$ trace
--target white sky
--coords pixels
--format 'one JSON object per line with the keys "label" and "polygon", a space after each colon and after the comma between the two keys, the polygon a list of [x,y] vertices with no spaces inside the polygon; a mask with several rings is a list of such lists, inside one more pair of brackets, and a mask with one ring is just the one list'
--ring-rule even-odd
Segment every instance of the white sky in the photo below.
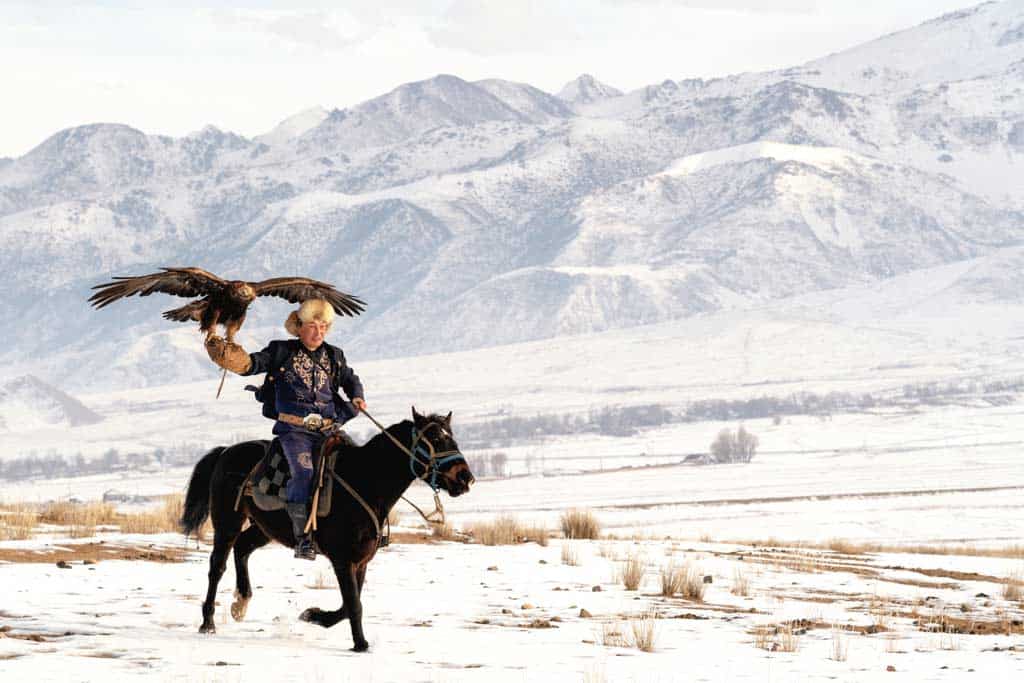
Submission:
{"label": "white sky", "polygon": [[209,124],[248,136],[265,132],[287,117],[312,106],[345,107],[382,94],[403,83],[448,73],[470,80],[497,78],[525,82],[553,93],[583,72],[624,91],[668,79],[716,76],[799,64],[978,2],[971,0],[493,0],[356,0],[335,3],[256,0],[243,4],[181,1],[171,8],[140,2],[0,2],[0,112],[0,156],[19,156],[62,128],[96,122],[121,122],[153,134],[183,135]]}

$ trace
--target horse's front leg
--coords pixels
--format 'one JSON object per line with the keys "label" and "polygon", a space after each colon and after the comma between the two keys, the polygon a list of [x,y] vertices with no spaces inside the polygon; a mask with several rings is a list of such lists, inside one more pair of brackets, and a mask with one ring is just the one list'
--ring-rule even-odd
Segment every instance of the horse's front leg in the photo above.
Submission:
{"label": "horse's front leg", "polygon": [[307,608],[299,616],[300,620],[319,625],[325,628],[331,627],[348,617],[348,601],[345,597],[343,577],[349,564],[347,561],[328,555],[330,560],[341,590],[343,602],[341,607],[337,610],[331,611],[326,611],[316,607]]}
{"label": "horse's front leg", "polygon": [[[350,620],[354,645],[353,650],[359,652],[368,650],[368,644],[363,634],[361,620],[362,612],[360,596],[360,582],[357,577],[358,572],[355,565],[346,560],[336,560],[332,558],[332,564],[340,587],[343,603],[340,609],[333,611],[324,611],[318,608],[308,608],[300,615],[300,619],[327,628],[346,618]],[[361,571],[365,576],[365,565]]]}

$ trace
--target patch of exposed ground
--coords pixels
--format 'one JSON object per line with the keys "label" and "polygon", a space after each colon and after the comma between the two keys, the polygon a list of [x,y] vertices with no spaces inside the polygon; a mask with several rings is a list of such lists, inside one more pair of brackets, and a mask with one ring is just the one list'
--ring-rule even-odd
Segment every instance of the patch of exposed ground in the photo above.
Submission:
{"label": "patch of exposed ground", "polygon": [[963,572],[947,569],[929,569],[898,566],[883,566],[879,569],[898,571],[906,571],[932,577],[945,578],[961,581],[973,581],[999,583],[1003,583],[1004,579],[996,576],[971,572]]}
{"label": "patch of exposed ground", "polygon": [[56,545],[43,548],[24,549],[18,548],[0,548],[0,563],[64,563],[70,567],[73,563],[88,564],[106,560],[126,560],[160,562],[184,562],[190,552],[187,548],[157,546],[153,544],[131,544],[109,543],[100,541],[62,546]]}
{"label": "patch of exposed ground", "polygon": [[956,590],[960,588],[960,584],[952,582],[930,581],[885,575],[883,571],[903,571],[940,579],[944,578],[956,581],[985,581],[1002,584],[1003,579],[989,575],[942,569],[927,569],[896,566],[874,566],[869,564],[869,560],[855,560],[839,561],[833,556],[823,553],[809,553],[773,549],[768,551],[759,550],[733,553],[738,557],[742,557],[743,561],[772,566],[779,566],[790,570],[813,573],[822,572],[850,573],[880,581],[923,588]]}
{"label": "patch of exposed ground", "polygon": [[389,537],[391,544],[435,544],[440,542],[440,540],[427,534],[411,532],[391,532]]}

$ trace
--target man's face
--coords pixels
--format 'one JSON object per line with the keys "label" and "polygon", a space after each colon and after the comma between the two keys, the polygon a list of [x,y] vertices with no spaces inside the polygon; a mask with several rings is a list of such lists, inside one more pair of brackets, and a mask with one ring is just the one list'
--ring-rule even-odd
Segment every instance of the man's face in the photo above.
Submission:
{"label": "man's face", "polygon": [[328,324],[320,320],[313,320],[308,322],[304,322],[299,329],[299,337],[301,342],[310,350],[314,350],[322,344],[329,328]]}

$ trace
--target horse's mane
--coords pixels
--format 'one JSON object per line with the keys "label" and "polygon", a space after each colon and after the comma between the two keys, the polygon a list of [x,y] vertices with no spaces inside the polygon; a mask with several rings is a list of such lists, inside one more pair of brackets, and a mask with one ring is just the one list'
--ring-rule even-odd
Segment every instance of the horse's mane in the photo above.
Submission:
{"label": "horse's mane", "polygon": [[[378,430],[362,447],[368,447],[372,445],[376,445],[377,440],[387,439],[384,433],[383,433]],[[435,413],[423,416],[427,423],[434,422],[439,424],[443,424],[446,418],[438,414]],[[404,426],[412,423],[412,420],[406,419],[387,427],[387,430]]]}

